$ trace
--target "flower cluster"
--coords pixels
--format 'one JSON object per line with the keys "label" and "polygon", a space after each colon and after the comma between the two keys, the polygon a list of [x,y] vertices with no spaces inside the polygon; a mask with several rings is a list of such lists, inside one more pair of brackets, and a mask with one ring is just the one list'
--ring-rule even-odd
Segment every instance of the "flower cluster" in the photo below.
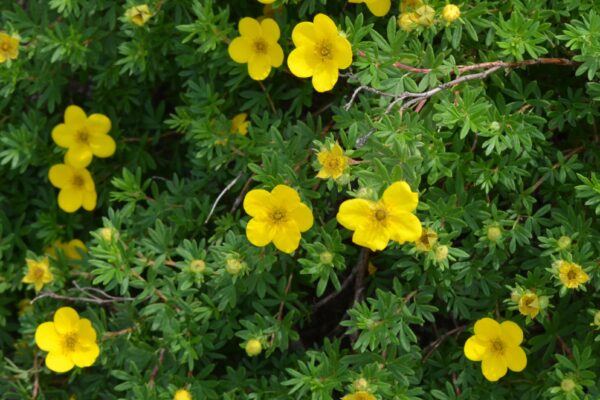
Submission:
{"label": "flower cluster", "polygon": [[107,134],[111,128],[111,120],[103,114],[93,114],[89,116],[78,106],[71,105],[64,112],[64,122],[54,127],[52,137],[55,143],[59,146],[67,149],[64,159],[64,163],[54,165],[50,168],[48,176],[52,185],[60,189],[58,197],[59,207],[66,212],[71,213],[82,207],[86,210],[91,211],[96,207],[97,196],[94,182],[90,173],[87,169],[94,156],[102,158],[108,157],[114,154],[116,145],[112,137]]}
{"label": "flower cluster", "polygon": [[[422,0],[411,0],[401,2],[401,13],[398,17],[398,24],[403,31],[410,32],[420,27],[423,28],[427,28],[434,25],[436,12],[434,8],[429,5],[424,4]],[[460,8],[456,5],[452,4],[448,4],[441,10],[441,17],[446,24],[450,24],[460,18]]]}
{"label": "flower cluster", "polygon": [[[292,33],[292,40],[296,48],[289,54],[287,62],[290,71],[296,76],[302,78],[312,77],[313,86],[319,93],[331,90],[337,81],[339,75],[338,70],[348,68],[352,62],[352,49],[350,43],[338,30],[334,22],[326,14],[317,14],[311,22],[302,22],[295,26]],[[283,62],[284,56],[282,48],[278,43],[280,36],[280,30],[275,20],[266,17],[260,21],[246,16],[239,21],[238,29],[241,35],[233,39],[228,47],[229,54],[233,61],[243,64],[247,64],[248,73],[252,79],[259,81],[266,79],[273,67],[277,69]]]}

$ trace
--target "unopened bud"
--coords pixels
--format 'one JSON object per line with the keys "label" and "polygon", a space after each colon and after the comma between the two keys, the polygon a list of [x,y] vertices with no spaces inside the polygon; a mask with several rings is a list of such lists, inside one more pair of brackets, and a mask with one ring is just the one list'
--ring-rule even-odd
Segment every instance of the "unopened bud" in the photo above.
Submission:
{"label": "unopened bud", "polygon": [[458,19],[459,18],[461,13],[459,7],[453,4],[448,4],[443,8],[442,13],[442,17],[446,22],[451,23]]}
{"label": "unopened bud", "polygon": [[487,231],[487,239],[493,242],[497,242],[502,236],[502,232],[501,229],[497,226],[490,226]]}
{"label": "unopened bud", "polygon": [[248,356],[253,357],[259,355],[262,351],[262,345],[260,341],[256,339],[251,339],[246,343],[245,350]]}
{"label": "unopened bud", "polygon": [[206,267],[206,264],[204,260],[199,259],[195,259],[191,261],[190,266],[190,270],[195,273],[203,273]]}

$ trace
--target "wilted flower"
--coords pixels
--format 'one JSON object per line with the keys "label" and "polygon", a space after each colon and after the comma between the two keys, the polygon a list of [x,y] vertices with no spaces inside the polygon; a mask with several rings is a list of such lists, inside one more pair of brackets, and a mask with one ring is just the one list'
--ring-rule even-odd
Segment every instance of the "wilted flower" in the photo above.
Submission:
{"label": "wilted flower", "polygon": [[143,4],[141,5],[137,5],[130,8],[126,11],[125,15],[127,19],[136,25],[141,27],[153,16],[147,4]]}
{"label": "wilted flower", "polygon": [[19,39],[15,37],[9,35],[5,32],[0,32],[0,65],[10,59],[15,59],[18,57],[19,49]]}
{"label": "wilted flower", "polygon": [[33,284],[37,293],[42,289],[44,285],[53,281],[53,275],[49,269],[49,262],[47,257],[45,257],[40,260],[26,259],[28,269],[27,274],[23,277],[22,282],[27,283]]}
{"label": "wilted flower", "polygon": [[242,135],[246,135],[248,130],[249,121],[246,120],[247,116],[247,113],[239,113],[232,118],[231,123],[230,133],[238,133]]}

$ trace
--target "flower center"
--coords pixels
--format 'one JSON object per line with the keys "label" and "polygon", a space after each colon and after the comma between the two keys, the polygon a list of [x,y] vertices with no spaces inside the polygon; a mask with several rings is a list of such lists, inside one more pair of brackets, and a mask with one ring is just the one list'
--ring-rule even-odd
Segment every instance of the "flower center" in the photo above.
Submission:
{"label": "flower center", "polygon": [[10,47],[10,45],[6,42],[5,42],[1,44],[0,47],[1,50],[6,52],[9,51]]}
{"label": "flower center", "polygon": [[276,210],[272,212],[270,216],[273,223],[277,223],[282,222],[285,220],[286,216],[286,214],[284,210],[280,209],[276,209]]}
{"label": "flower center", "polygon": [[34,268],[33,273],[33,275],[34,279],[39,280],[43,278],[44,274],[44,270],[41,268]]}
{"label": "flower center", "polygon": [[327,167],[331,169],[336,169],[338,168],[340,163],[338,159],[334,157],[332,157],[327,160]]}
{"label": "flower center", "polygon": [[75,351],[76,346],[78,341],[77,339],[77,335],[72,333],[64,336],[63,341],[63,348],[68,351],[71,352]]}
{"label": "flower center", "polygon": [[387,215],[386,211],[382,209],[379,209],[375,211],[375,219],[380,222],[386,219]]}
{"label": "flower center", "polygon": [[567,278],[570,280],[576,280],[577,276],[577,272],[573,269],[570,269],[567,274]]}
{"label": "flower center", "polygon": [[330,42],[326,41],[325,41],[318,45],[317,48],[317,52],[319,56],[320,56],[322,61],[329,60],[333,58],[332,51],[332,47]]}
{"label": "flower center", "polygon": [[254,41],[253,46],[256,53],[261,54],[266,54],[267,52],[268,46],[265,40],[263,39],[258,39]]}
{"label": "flower center", "polygon": [[73,186],[78,187],[76,188],[81,188],[85,185],[85,181],[83,177],[79,175],[75,175],[73,178],[72,182]]}
{"label": "flower center", "polygon": [[496,339],[491,341],[491,350],[495,353],[499,355],[503,355],[505,350],[505,346],[503,342],[503,341],[498,338]]}
{"label": "flower center", "polygon": [[80,143],[85,144],[89,144],[89,134],[86,129],[82,129],[77,132],[77,139]]}

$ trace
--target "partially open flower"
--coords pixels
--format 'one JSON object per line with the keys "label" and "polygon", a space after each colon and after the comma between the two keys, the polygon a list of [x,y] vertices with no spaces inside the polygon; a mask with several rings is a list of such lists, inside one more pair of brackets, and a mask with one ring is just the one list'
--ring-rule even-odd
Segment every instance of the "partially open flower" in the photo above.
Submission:
{"label": "partially open flower", "polygon": [[28,269],[27,274],[23,277],[22,282],[25,283],[33,283],[37,293],[42,289],[44,285],[53,281],[53,275],[49,269],[49,262],[47,257],[40,260],[26,259]]}
{"label": "partially open flower", "polygon": [[0,32],[0,65],[8,60],[13,60],[18,57],[19,49],[19,39],[15,37],[11,36],[4,32]]}
{"label": "partially open flower", "polygon": [[461,14],[460,9],[459,7],[453,4],[448,4],[443,8],[442,13],[442,17],[446,22],[451,23],[458,19],[459,18]]}
{"label": "partially open flower", "polygon": [[137,5],[130,8],[126,11],[125,15],[128,20],[134,24],[141,27],[141,26],[145,25],[148,20],[152,17],[152,13],[149,8],[147,4],[140,4],[142,5]]}

